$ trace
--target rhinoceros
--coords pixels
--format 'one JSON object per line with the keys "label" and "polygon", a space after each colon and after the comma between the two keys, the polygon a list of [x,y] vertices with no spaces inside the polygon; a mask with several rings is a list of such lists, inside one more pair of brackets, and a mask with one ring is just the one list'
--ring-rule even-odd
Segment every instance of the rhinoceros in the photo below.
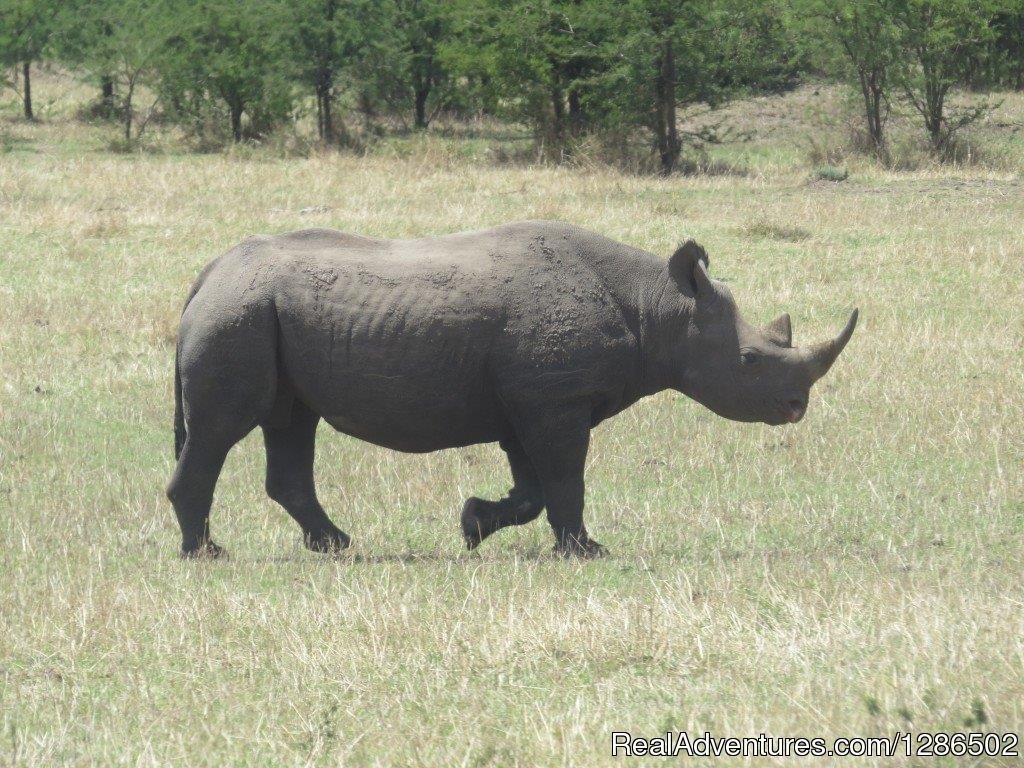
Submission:
{"label": "rhinoceros", "polygon": [[425,452],[496,441],[508,457],[513,487],[499,502],[470,497],[461,511],[461,533],[470,550],[501,528],[529,523],[546,509],[559,554],[588,557],[606,553],[584,527],[584,466],[592,428],[644,397],[668,389],[679,391],[727,419],[776,425],[799,421],[807,409],[810,387],[827,372],[854,332],[857,309],[837,338],[813,346],[794,347],[788,314],[759,329],[742,320],[728,286],[709,277],[706,250],[688,239],[667,260],[576,226],[551,221],[526,221],[479,231],[408,240],[384,240],[323,229],[249,238],[208,265],[194,283],[181,317],[175,364],[175,437],[177,465],[167,491],[181,527],[183,556],[219,556],[225,551],[210,538],[209,517],[215,484],[229,449],[258,425],[264,431],[267,493],[299,523],[308,549],[332,553],[350,546],[350,538],[331,521],[318,501],[313,474],[315,433],[321,418],[339,432],[402,452]]}

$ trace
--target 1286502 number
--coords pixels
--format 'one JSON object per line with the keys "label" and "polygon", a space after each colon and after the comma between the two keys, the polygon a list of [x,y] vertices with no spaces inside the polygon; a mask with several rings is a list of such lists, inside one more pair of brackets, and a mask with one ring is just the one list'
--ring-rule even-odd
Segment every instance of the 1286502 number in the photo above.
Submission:
{"label": "1286502 number", "polygon": [[1019,736],[1014,733],[969,733],[921,732],[916,734],[906,733],[902,735],[908,754],[925,757],[967,756],[1006,757],[1019,757]]}

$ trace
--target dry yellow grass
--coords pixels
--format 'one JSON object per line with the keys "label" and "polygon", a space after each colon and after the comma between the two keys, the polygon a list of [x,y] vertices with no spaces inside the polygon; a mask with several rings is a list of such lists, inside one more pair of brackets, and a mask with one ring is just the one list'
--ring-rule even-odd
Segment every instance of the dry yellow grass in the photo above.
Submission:
{"label": "dry yellow grass", "polygon": [[[109,128],[84,128],[56,115],[37,127],[11,120],[8,106],[0,165],[0,754],[11,765],[609,765],[611,731],[833,736],[945,730],[1024,731],[1024,364],[1024,186],[1015,172],[940,168],[900,175],[862,166],[844,183],[807,182],[808,169],[768,163],[750,177],[656,179],[548,168],[496,168],[461,158],[448,142],[425,140],[411,153],[279,159],[266,152],[113,155],[103,150]],[[357,542],[353,555],[334,562],[304,552],[293,524],[262,492],[262,446],[254,435],[232,452],[218,489],[212,525],[234,557],[223,564],[178,562],[176,524],[162,491],[172,467],[171,366],[176,312],[202,264],[248,234],[325,225],[377,236],[408,236],[480,227],[526,217],[562,218],[664,254],[685,235],[707,245],[714,275],[728,279],[749,319],[761,322],[789,309],[800,341],[834,331],[854,304],[862,308],[862,326],[800,425],[778,429],[725,422],[678,396],[662,395],[640,404],[596,432],[589,468],[588,525],[614,556],[595,563],[553,559],[545,523],[499,533],[472,556],[461,551],[456,514],[466,495],[503,493],[507,473],[497,448],[479,447],[419,457],[401,456],[322,430],[317,468],[324,505]]]}

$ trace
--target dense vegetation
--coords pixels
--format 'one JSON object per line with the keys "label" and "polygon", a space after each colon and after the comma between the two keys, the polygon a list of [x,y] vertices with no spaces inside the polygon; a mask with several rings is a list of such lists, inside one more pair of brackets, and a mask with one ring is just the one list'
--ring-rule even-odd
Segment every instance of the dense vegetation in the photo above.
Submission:
{"label": "dense vegetation", "polygon": [[941,157],[953,150],[956,134],[986,111],[985,101],[951,109],[950,89],[1024,88],[1024,0],[489,0],[67,0],[0,0],[0,57],[7,85],[20,91],[25,118],[33,119],[32,66],[43,61],[62,64],[95,84],[97,97],[90,116],[120,120],[125,147],[134,146],[153,119],[180,124],[202,142],[254,140],[307,112],[314,113],[318,138],[326,144],[351,147],[360,141],[354,130],[425,129],[436,116],[487,115],[528,125],[534,137],[534,151],[556,161],[571,157],[584,141],[596,141],[624,154],[639,146],[653,168],[667,174],[677,169],[685,144],[716,140],[713,127],[691,136],[680,133],[677,109],[698,103],[714,106],[739,95],[786,89],[807,76],[847,80],[861,95],[864,149],[888,160],[886,124],[891,107],[897,100],[915,112],[933,151]]}

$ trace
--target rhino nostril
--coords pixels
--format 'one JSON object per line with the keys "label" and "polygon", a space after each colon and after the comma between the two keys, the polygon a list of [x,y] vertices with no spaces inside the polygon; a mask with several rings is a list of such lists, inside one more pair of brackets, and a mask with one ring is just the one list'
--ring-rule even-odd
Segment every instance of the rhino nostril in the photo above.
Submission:
{"label": "rhino nostril", "polygon": [[796,410],[803,410],[805,407],[805,402],[801,399],[795,398],[790,400],[789,400],[788,404],[791,409]]}

